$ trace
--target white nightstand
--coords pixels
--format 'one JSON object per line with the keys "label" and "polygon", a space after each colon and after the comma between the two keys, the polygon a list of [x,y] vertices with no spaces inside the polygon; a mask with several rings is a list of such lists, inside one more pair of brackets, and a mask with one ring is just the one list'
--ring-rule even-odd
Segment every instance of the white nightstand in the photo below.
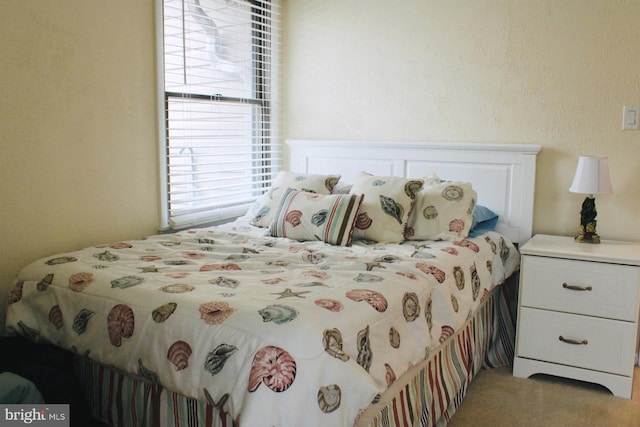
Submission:
{"label": "white nightstand", "polygon": [[604,240],[599,244],[576,243],[572,237],[536,235],[520,248],[522,259],[519,296],[516,353],[513,369],[513,376],[528,377],[538,372],[601,384],[617,396],[631,398],[635,352],[637,347],[638,321],[640,302],[640,244]]}

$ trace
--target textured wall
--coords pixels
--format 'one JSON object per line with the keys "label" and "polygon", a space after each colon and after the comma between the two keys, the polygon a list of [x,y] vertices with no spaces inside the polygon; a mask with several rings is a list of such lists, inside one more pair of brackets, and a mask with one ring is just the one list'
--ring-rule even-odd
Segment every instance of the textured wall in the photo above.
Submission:
{"label": "textured wall", "polygon": [[636,0],[547,0],[525,1],[501,0],[287,0],[285,10],[285,134],[287,138],[317,138],[534,143],[544,146],[538,160],[534,224],[534,233],[576,234],[583,196],[568,193],[578,155],[609,155],[615,194],[598,197],[598,234],[607,239],[640,240],[640,132],[621,131],[622,107],[626,104],[640,104],[640,3]]}
{"label": "textured wall", "polygon": [[4,322],[4,308],[11,281],[20,268],[30,261],[61,251],[152,233],[159,224],[158,193],[153,0],[119,0],[107,1],[61,0],[52,2],[37,0],[3,0],[0,16],[0,38],[2,95],[0,101],[0,233],[2,239],[0,253],[0,331]]}

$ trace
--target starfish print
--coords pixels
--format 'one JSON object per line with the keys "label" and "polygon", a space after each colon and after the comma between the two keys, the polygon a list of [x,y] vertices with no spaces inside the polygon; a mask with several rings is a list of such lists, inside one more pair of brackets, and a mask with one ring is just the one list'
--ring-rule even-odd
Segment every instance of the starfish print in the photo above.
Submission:
{"label": "starfish print", "polygon": [[273,295],[277,294],[281,295],[276,299],[281,299],[289,297],[290,297],[307,298],[305,297],[300,295],[311,292],[309,291],[293,292],[290,288],[286,288],[285,290],[279,293],[272,293]]}
{"label": "starfish print", "polygon": [[158,268],[153,265],[145,267],[137,267],[141,269],[141,273],[154,273],[159,272]]}

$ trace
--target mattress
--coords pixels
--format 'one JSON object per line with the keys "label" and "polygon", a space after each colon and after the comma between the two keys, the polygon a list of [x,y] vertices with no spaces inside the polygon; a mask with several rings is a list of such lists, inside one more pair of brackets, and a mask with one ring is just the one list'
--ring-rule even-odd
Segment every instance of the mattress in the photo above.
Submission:
{"label": "mattress", "polygon": [[350,247],[331,246],[322,242],[302,242],[265,236],[265,230],[242,222],[97,246],[36,260],[20,272],[10,292],[6,323],[11,332],[24,335],[34,341],[51,343],[101,365],[138,378],[172,392],[222,409],[237,425],[353,425],[362,413],[406,372],[433,359],[433,350],[439,349],[468,326],[493,289],[518,269],[519,257],[515,246],[499,233],[491,232],[459,242],[410,241],[395,245],[357,241]]}

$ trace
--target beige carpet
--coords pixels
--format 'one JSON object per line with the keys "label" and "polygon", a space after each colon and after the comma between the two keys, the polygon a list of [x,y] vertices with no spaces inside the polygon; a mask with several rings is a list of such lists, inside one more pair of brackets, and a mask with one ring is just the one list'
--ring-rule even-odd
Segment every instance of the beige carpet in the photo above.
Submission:
{"label": "beige carpet", "polygon": [[539,374],[527,379],[518,378],[511,376],[511,368],[500,368],[481,371],[473,381],[461,406],[449,423],[450,427],[486,426],[497,427],[537,426],[624,427],[640,427],[640,367],[636,366],[635,371],[633,392],[631,400],[613,396],[608,390],[601,386],[588,383]]}

